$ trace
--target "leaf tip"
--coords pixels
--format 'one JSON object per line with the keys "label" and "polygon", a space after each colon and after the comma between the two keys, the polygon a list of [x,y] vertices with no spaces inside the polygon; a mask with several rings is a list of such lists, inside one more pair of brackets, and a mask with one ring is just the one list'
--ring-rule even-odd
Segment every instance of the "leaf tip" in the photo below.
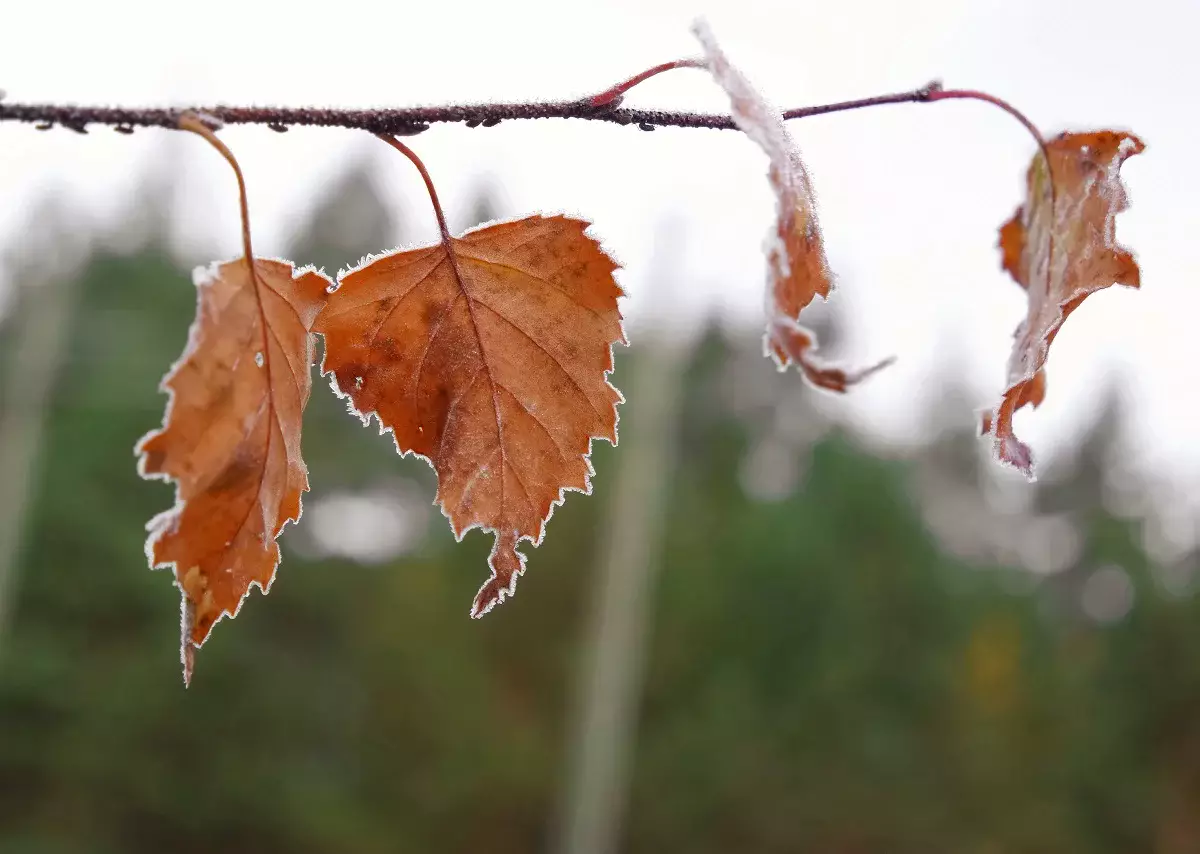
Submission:
{"label": "leaf tip", "polygon": [[1037,481],[1034,472],[1032,451],[1029,446],[1012,435],[997,436],[995,444],[996,457],[1002,462],[1018,470],[1031,482]]}
{"label": "leaf tip", "polygon": [[784,371],[794,364],[812,385],[832,392],[843,393],[853,386],[895,363],[896,356],[890,356],[872,365],[853,371],[823,363],[809,355],[816,347],[812,334],[793,319],[785,317],[776,317],[764,339],[764,353],[774,361],[778,371]]}
{"label": "leaf tip", "polygon": [[487,580],[478,592],[472,604],[469,616],[473,619],[479,619],[492,610],[499,601],[499,593],[495,584],[496,579],[494,577]]}
{"label": "leaf tip", "polygon": [[492,575],[481,587],[473,602],[470,614],[473,619],[479,619],[505,600],[513,596],[518,578],[522,575],[525,569],[525,556],[516,550],[518,539],[516,531],[496,532],[496,539],[489,560]]}

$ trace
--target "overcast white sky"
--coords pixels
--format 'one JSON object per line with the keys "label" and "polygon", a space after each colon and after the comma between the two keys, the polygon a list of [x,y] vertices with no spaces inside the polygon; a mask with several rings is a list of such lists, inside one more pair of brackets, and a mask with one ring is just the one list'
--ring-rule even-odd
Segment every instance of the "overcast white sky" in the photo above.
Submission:
{"label": "overcast white sky", "polygon": [[[1113,289],[1093,297],[1070,319],[1051,354],[1047,403],[1018,417],[1017,428],[1042,461],[1055,458],[1092,415],[1105,379],[1116,374],[1136,412],[1135,467],[1168,476],[1184,494],[1200,493],[1200,387],[1198,383],[1200,180],[1197,168],[1200,2],[1051,0],[691,2],[660,0],[403,3],[345,0],[325,5],[212,0],[202,2],[6,3],[0,84],[9,99],[130,105],[212,103],[365,106],[561,98],[596,91],[648,65],[698,51],[688,28],[697,15],[706,17],[731,58],[779,105],[789,107],[908,89],[938,77],[949,86],[985,89],[1019,105],[1045,132],[1113,126],[1137,131],[1148,147],[1123,170],[1134,206],[1118,220],[1118,238],[1136,252],[1143,271],[1143,293]],[[894,353],[900,361],[843,400],[830,403],[883,435],[904,441],[921,429],[922,405],[936,390],[925,378],[937,362],[964,373],[974,406],[991,405],[1001,388],[1012,331],[1023,315],[1022,292],[997,268],[996,229],[1020,201],[1032,144],[1019,125],[987,105],[951,102],[888,107],[789,123],[813,175],[831,261],[842,284],[832,303],[847,320],[846,358],[863,363]],[[687,249],[678,269],[675,313],[686,321],[715,310],[748,324],[759,317],[764,266],[760,251],[773,211],[762,152],[733,132],[635,129],[581,122],[510,123],[490,130],[438,126],[413,139],[451,210],[462,207],[481,177],[492,178],[511,213],[563,210],[584,214],[620,261],[634,330],[663,304],[645,293],[658,225],[670,216],[683,223]],[[0,125],[0,247],[27,240],[33,202],[52,189],[101,229],[128,215],[131,192],[150,170],[178,175],[183,186],[172,232],[189,261],[238,253],[235,199],[226,166],[199,140],[154,130],[125,137],[97,127],[87,136]],[[411,166],[376,140],[349,131],[230,128],[223,133],[248,175],[257,250],[280,255],[316,191],[361,156],[376,160],[398,207],[422,211],[423,191]],[[725,112],[723,96],[701,71],[678,71],[638,87],[628,104]],[[435,223],[409,214],[411,227],[432,239]]]}

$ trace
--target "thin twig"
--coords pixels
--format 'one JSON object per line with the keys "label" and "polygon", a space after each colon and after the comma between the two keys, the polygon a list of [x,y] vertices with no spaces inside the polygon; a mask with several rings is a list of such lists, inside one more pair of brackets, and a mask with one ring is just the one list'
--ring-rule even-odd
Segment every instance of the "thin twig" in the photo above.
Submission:
{"label": "thin twig", "polygon": [[1050,165],[1049,150],[1045,139],[1038,128],[1024,113],[1008,102],[994,95],[976,90],[946,90],[938,87],[929,93],[927,100],[933,101],[946,100],[974,100],[990,104],[999,108],[1017,120],[1031,135],[1045,159],[1048,169]]}
{"label": "thin twig", "polygon": [[[220,106],[197,108],[126,108],[37,103],[0,102],[0,122],[21,122],[34,124],[41,129],[62,126],[85,134],[89,125],[107,125],[125,133],[139,127],[178,128],[181,115],[191,112],[224,124],[257,124],[281,130],[294,126],[334,127],[363,130],[376,134],[413,135],[437,123],[460,123],[472,127],[491,127],[503,121],[542,119],[577,119],[643,127],[678,127],[734,130],[738,128],[729,116],[689,112],[639,109],[609,109],[592,105],[592,97],[569,101],[530,103],[435,106],[388,109],[330,109],[307,107],[242,107]],[[886,104],[927,102],[939,87],[936,82],[910,91],[784,111],[785,119],[796,119]]]}
{"label": "thin twig", "polygon": [[441,203],[430,174],[424,164],[415,151],[401,141],[391,136],[380,134],[380,139],[400,152],[413,163],[423,179],[433,208],[443,242],[447,247],[447,251],[450,251],[451,235]]}
{"label": "thin twig", "polygon": [[705,67],[702,59],[696,58],[688,58],[662,63],[645,70],[588,99],[589,105],[595,108],[604,107],[616,107],[627,92],[644,81],[668,71],[685,68],[701,69]]}
{"label": "thin twig", "polygon": [[179,118],[178,125],[179,129],[189,131],[201,136],[213,146],[230,165],[235,175],[239,194],[239,208],[241,219],[243,249],[246,261],[253,277],[254,259],[249,221],[248,196],[244,176],[239,163],[231,151],[215,134],[212,129],[201,116],[194,113],[185,113]]}

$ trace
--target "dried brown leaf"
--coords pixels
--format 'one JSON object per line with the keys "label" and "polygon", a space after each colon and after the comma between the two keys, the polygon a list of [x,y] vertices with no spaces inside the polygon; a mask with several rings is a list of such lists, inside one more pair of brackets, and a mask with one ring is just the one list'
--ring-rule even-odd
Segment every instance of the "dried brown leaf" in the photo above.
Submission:
{"label": "dried brown leaf", "polygon": [[616,299],[623,294],[612,276],[617,266],[585,232],[589,223],[561,216],[535,216],[482,228],[428,247],[384,255],[343,276],[314,328],[326,337],[325,373],[331,373],[364,421],[373,413],[392,432],[399,451],[425,457],[438,474],[438,500],[458,539],[475,526],[496,534],[489,562],[493,574],[476,595],[471,614],[479,617],[513,592],[526,558],[516,548],[522,539],[538,544],[554,505],[562,502],[565,490],[590,492],[590,447],[593,437],[616,443],[616,406],[622,396],[605,378],[613,366],[611,345],[625,341]]}
{"label": "dried brown leaf", "polygon": [[1104,130],[1084,133],[1064,133],[1047,143],[1054,190],[1051,194],[1044,156],[1036,154],[1027,174],[1027,200],[1000,229],[1001,264],[1028,293],[1028,314],[1017,330],[1007,372],[1008,380],[1000,404],[983,418],[983,431],[993,436],[997,458],[1032,476],[1032,451],[1013,433],[1012,416],[1025,405],[1038,406],[1045,396],[1044,368],[1051,343],[1068,316],[1092,293],[1115,284],[1139,287],[1141,273],[1131,253],[1115,242],[1115,218],[1129,206],[1119,170],[1126,159],[1145,150],[1143,142],[1132,133]]}
{"label": "dried brown leaf", "polygon": [[141,476],[176,481],[176,505],[150,521],[147,551],[152,567],[172,567],[183,596],[183,649],[185,679],[190,679],[192,650],[204,642],[218,618],[235,615],[252,584],[267,592],[280,559],[276,538],[286,523],[300,519],[302,493],[309,487],[300,449],[301,417],[311,389],[312,323],[325,300],[329,278],[312,270],[296,274],[288,262],[255,260],[254,274],[244,258],[196,271],[198,310],[183,354],[165,377],[162,387],[170,396],[163,427],[146,435],[137,445]]}
{"label": "dried brown leaf", "polygon": [[733,119],[741,130],[763,149],[769,158],[769,179],[775,193],[777,205],[776,225],[767,242],[768,271],[766,352],[782,370],[795,363],[812,384],[839,393],[892,362],[890,358],[868,368],[852,371],[823,363],[810,355],[817,347],[815,334],[799,323],[800,314],[817,296],[827,300],[833,287],[833,277],[827,261],[817,216],[815,198],[805,165],[779,111],[766,100],[724,54],[706,24],[698,22],[693,31],[703,46],[705,63],[714,78],[730,98]]}

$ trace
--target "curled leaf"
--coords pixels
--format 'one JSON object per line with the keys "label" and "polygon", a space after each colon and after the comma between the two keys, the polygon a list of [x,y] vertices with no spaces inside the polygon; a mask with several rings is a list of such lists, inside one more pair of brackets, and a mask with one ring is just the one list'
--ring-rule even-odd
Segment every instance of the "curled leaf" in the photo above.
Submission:
{"label": "curled leaf", "polygon": [[1115,283],[1138,288],[1141,273],[1131,253],[1115,241],[1115,218],[1129,206],[1119,170],[1126,159],[1145,150],[1141,139],[1127,132],[1103,130],[1084,133],[1064,133],[1047,143],[1051,174],[1041,153],[1035,156],[1027,174],[1027,200],[1000,229],[1002,264],[1028,295],[1028,314],[1017,330],[1007,372],[1007,384],[998,407],[983,416],[982,430],[993,437],[996,456],[1032,477],[1032,455],[1029,447],[1014,435],[1012,421],[1016,411],[1026,405],[1038,406],[1045,397],[1044,368],[1051,343],[1068,316],[1091,294]]}
{"label": "curled leaf", "polygon": [[496,535],[489,562],[492,575],[477,594],[470,613],[478,618],[513,592],[526,559],[516,548],[521,539],[539,544],[548,518],[567,490],[590,492],[590,447],[593,437],[616,443],[616,405],[622,398],[605,377],[613,369],[612,344],[625,341],[616,299],[623,294],[612,276],[617,265],[585,232],[589,223],[561,216],[533,216],[445,238],[435,246],[383,255],[342,276],[314,328],[326,337],[325,373],[331,373],[364,421],[373,413],[392,432],[400,454],[415,453],[430,462],[438,476],[437,500],[458,539],[475,526]]}
{"label": "curled leaf", "polygon": [[300,452],[301,416],[310,394],[313,350],[309,330],[324,301],[329,280],[313,270],[296,274],[287,262],[256,260],[251,266],[244,258],[196,271],[197,312],[184,353],[165,377],[162,387],[170,396],[163,427],[146,435],[136,447],[142,477],[174,480],[177,486],[175,507],[150,520],[147,553],[152,567],[172,567],[183,596],[183,653],[186,679],[190,678],[193,649],[202,645],[218,618],[235,615],[252,584],[268,590],[279,562],[278,536],[286,523],[300,519],[302,493],[308,489],[307,471]]}
{"label": "curled leaf", "polygon": [[766,354],[773,358],[781,370],[795,363],[812,384],[839,393],[892,362],[891,358],[865,369],[851,371],[825,364],[810,355],[817,347],[815,335],[799,323],[800,313],[817,297],[828,298],[834,282],[827,260],[816,212],[815,198],[806,169],[781,113],[756,91],[742,72],[728,61],[706,24],[699,21],[692,29],[703,46],[705,63],[715,80],[730,97],[732,116],[739,128],[765,151],[769,159],[769,179],[776,196],[777,219],[766,245],[768,264]]}

